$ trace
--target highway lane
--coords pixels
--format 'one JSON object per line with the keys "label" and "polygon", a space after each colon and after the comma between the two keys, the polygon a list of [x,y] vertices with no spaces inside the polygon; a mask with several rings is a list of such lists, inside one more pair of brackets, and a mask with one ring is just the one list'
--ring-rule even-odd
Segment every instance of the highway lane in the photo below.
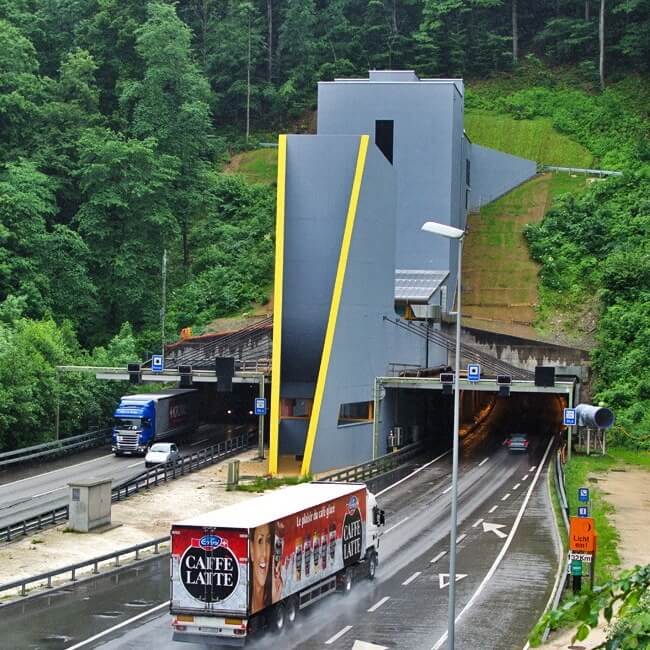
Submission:
{"label": "highway lane", "polygon": [[[77,456],[68,456],[66,464],[61,465],[61,459],[53,466],[45,463],[31,468],[31,472],[25,476],[0,484],[0,526],[26,518],[47,510],[64,505],[68,502],[68,485],[69,481],[91,478],[110,478],[117,485],[145,471],[143,456],[126,456],[116,457],[105,447],[82,459]],[[238,435],[249,428],[240,425],[209,425],[209,427],[202,427],[192,436],[178,442],[181,454],[189,454],[198,449]]]}
{"label": "highway lane", "polygon": [[[466,606],[483,581],[485,586],[476,603],[458,622],[458,647],[522,648],[526,633],[547,601],[558,560],[553,545],[544,485],[537,485],[526,509],[522,510],[529,486],[534,479],[543,450],[540,445],[530,456],[510,456],[502,448],[462,462],[461,471],[459,513],[458,572],[467,575],[457,583],[458,613]],[[385,646],[430,650],[446,629],[447,588],[439,582],[447,567],[450,462],[448,455],[379,497],[387,515],[387,526],[381,549],[381,562],[375,582],[361,581],[347,598],[334,596],[307,610],[295,627],[283,635],[281,645],[287,648],[351,648],[355,638]],[[63,640],[57,645],[37,645],[43,634],[24,623],[45,618],[50,605],[46,596],[35,600],[21,616],[7,624],[0,623],[0,638],[21,631],[21,647],[74,648],[78,647],[135,648],[191,648],[188,644],[174,644],[171,640],[170,619],[165,607],[86,645],[83,640],[133,617],[133,612],[113,593],[98,588],[88,605],[87,626],[69,620],[68,608],[59,609],[57,625],[47,625],[47,633]],[[461,642],[478,613],[494,640],[492,645]],[[133,580],[128,597],[162,604],[168,596],[166,588],[156,597],[143,598],[140,594],[150,593],[151,576]],[[521,511],[521,526],[499,570],[488,581],[484,580],[509,538],[500,536],[508,534]],[[270,636],[255,640],[249,647],[262,649],[279,647],[277,638]],[[528,584],[517,574],[523,570],[535,573]],[[103,610],[117,612],[112,620],[97,618]],[[167,568],[162,560],[158,570],[165,580]],[[504,601],[518,603],[517,607],[504,607]],[[510,578],[501,577],[504,569],[508,569]],[[527,564],[521,565],[520,558],[525,556]]]}

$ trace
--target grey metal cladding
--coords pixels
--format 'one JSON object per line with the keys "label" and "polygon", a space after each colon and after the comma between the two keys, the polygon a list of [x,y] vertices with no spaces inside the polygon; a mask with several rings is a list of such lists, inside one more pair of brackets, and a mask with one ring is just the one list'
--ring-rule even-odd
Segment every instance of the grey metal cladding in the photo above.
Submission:
{"label": "grey metal cladding", "polygon": [[537,169],[536,161],[525,159],[472,143],[471,150],[471,177],[470,208],[476,209],[498,198],[523,182],[535,176]]}
{"label": "grey metal cladding", "polygon": [[[348,136],[317,137],[296,135],[287,137],[287,172],[285,222],[284,295],[282,337],[282,382],[315,382],[320,364],[324,337],[329,311],[358,149],[359,138]],[[282,397],[291,397],[282,389]]]}

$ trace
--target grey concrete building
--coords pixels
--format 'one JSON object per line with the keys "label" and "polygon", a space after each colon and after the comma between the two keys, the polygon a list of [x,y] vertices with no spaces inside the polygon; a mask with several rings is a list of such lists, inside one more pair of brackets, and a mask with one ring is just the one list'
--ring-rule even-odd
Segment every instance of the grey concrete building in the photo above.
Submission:
{"label": "grey concrete building", "polygon": [[453,307],[457,248],[446,240],[422,233],[421,224],[429,219],[464,229],[468,210],[496,198],[535,174],[536,163],[471,144],[463,131],[464,87],[460,79],[421,80],[411,71],[371,71],[369,78],[319,83],[317,136],[281,136],[279,150],[273,359],[270,432],[270,472],[276,473],[279,453],[303,457],[302,471],[306,473],[362,462],[385,452],[387,431],[396,423],[391,398],[374,395],[375,377],[389,375],[391,364],[434,365],[446,362],[446,353],[394,325],[396,306],[418,316],[429,305],[440,305],[443,312]]}

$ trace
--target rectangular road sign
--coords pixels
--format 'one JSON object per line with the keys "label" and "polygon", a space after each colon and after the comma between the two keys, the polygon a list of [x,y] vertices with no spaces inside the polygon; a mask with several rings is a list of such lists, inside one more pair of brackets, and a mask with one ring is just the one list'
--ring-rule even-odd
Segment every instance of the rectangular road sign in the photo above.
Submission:
{"label": "rectangular road sign", "polygon": [[254,407],[254,411],[255,415],[267,415],[267,405],[266,398],[255,398]]}
{"label": "rectangular road sign", "polygon": [[564,413],[563,424],[566,426],[575,426],[577,422],[576,409],[574,408],[565,408]]}
{"label": "rectangular road sign", "polygon": [[582,562],[579,560],[572,560],[571,563],[571,575],[574,576],[582,576]]}
{"label": "rectangular road sign", "polygon": [[583,562],[592,563],[593,555],[589,553],[581,553],[569,552],[569,560],[571,561],[575,560]]}
{"label": "rectangular road sign", "polygon": [[585,503],[589,502],[589,488],[582,487],[578,489],[578,499],[580,502]]}
{"label": "rectangular road sign", "polygon": [[158,355],[154,354],[152,357],[152,361],[151,368],[153,372],[164,372],[164,359],[163,355]]}
{"label": "rectangular road sign", "polygon": [[467,377],[469,381],[474,381],[476,382],[480,380],[480,364],[469,364],[467,367]]}
{"label": "rectangular road sign", "polygon": [[587,517],[589,516],[588,507],[586,506],[579,506],[578,509],[577,516],[580,517]]}
{"label": "rectangular road sign", "polygon": [[592,553],[595,549],[595,531],[593,518],[589,517],[570,517],[569,547],[571,551]]}

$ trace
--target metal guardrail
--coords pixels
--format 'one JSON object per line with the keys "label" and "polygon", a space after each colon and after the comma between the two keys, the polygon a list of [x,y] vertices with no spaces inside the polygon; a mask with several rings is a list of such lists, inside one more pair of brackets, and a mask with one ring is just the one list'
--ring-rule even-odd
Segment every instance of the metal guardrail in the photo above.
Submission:
{"label": "metal guardrail", "polygon": [[419,454],[423,449],[423,444],[418,442],[408,445],[397,451],[384,455],[373,460],[325,476],[318,479],[320,481],[365,482],[395,469],[405,461]]}
{"label": "metal guardrail", "polygon": [[101,445],[108,441],[111,432],[111,428],[105,428],[94,432],[90,432],[50,442],[14,450],[8,452],[0,453],[0,468],[39,459],[44,459],[49,457],[58,456],[85,448],[90,448]]}
{"label": "metal guardrail", "polygon": [[[119,485],[112,488],[112,502],[120,501],[144,489],[175,479],[222,460],[252,446],[258,432],[249,432],[223,442],[197,450],[191,454],[183,457],[175,465],[162,465],[156,466]],[[26,536],[36,531],[62,523],[69,518],[69,506],[65,505],[38,514],[30,518],[10,523],[0,529],[0,542],[9,542],[17,537]]]}
{"label": "metal guardrail", "polygon": [[257,436],[257,432],[249,432],[211,446],[200,449],[190,455],[182,457],[176,464],[168,465],[158,465],[144,472],[122,484],[112,489],[112,501],[120,501],[144,489],[157,485],[162,482],[175,479],[224,459],[252,446],[252,442]]}
{"label": "metal guardrail", "polygon": [[623,176],[623,172],[619,171],[609,170],[592,169],[584,168],[566,167],[546,165],[541,165],[541,171],[553,171],[571,173],[578,173],[595,176]]}
{"label": "metal guardrail", "polygon": [[[53,577],[70,573],[70,581],[77,581],[76,575],[78,570],[93,566],[92,575],[100,574],[99,565],[108,561],[114,561],[113,567],[120,567],[120,559],[132,553],[136,554],[134,560],[139,560],[140,551],[154,547],[153,554],[159,554],[161,545],[169,543],[170,537],[166,536],[132,546],[82,562],[65,566],[55,570],[28,577],[0,585],[0,593],[20,589],[20,595],[25,596],[27,592],[27,586],[34,583],[47,582],[47,587],[51,589]],[[0,603],[0,607],[4,604],[9,603]]]}
{"label": "metal guardrail", "polygon": [[569,506],[565,489],[565,481],[561,458],[561,450],[558,450],[556,454],[555,465],[555,478],[558,491],[564,524],[567,531],[569,530]]}

